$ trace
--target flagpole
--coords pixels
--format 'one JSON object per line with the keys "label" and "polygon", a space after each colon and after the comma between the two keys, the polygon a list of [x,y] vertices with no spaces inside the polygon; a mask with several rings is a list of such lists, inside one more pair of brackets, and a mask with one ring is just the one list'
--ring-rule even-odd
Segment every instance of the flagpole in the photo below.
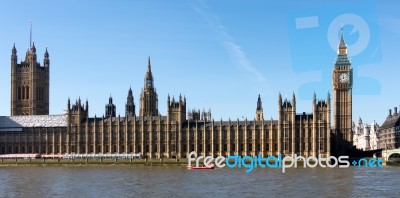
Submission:
{"label": "flagpole", "polygon": [[30,23],[30,47],[32,47],[32,20]]}

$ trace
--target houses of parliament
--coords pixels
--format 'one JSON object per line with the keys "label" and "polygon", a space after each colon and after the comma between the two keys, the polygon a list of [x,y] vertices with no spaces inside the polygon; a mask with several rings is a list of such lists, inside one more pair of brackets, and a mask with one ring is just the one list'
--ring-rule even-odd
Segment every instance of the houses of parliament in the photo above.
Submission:
{"label": "houses of parliament", "polygon": [[[128,89],[124,117],[116,116],[116,108],[111,97],[105,107],[105,116],[99,117],[89,117],[89,101],[73,100],[68,99],[66,113],[61,115],[49,115],[49,93],[50,61],[49,54],[46,47],[42,64],[37,62],[36,48],[33,42],[26,54],[24,60],[18,63],[15,43],[11,51],[11,116],[0,116],[0,154],[21,153],[60,154],[138,154],[150,158],[186,158],[191,151],[196,151],[198,155],[220,156],[227,156],[236,154],[254,156],[259,154],[266,156],[282,154],[282,155],[323,156],[337,155],[345,152],[346,148],[341,143],[352,143],[352,67],[347,55],[347,47],[342,34],[339,42],[336,62],[333,67],[332,78],[333,96],[332,101],[329,91],[323,100],[317,100],[315,92],[311,104],[311,113],[296,113],[296,98],[294,94],[290,99],[283,99],[279,93],[277,106],[278,118],[269,120],[264,119],[262,101],[259,94],[255,108],[255,120],[213,120],[210,112],[202,112],[194,110],[188,111],[186,98],[181,96],[176,97],[167,95],[166,100],[167,110],[166,115],[161,115],[158,109],[159,99],[155,88],[151,62],[149,57],[147,65],[147,71],[144,78],[144,87],[140,95],[140,103],[137,115],[133,91]],[[331,119],[331,110],[334,114]]]}

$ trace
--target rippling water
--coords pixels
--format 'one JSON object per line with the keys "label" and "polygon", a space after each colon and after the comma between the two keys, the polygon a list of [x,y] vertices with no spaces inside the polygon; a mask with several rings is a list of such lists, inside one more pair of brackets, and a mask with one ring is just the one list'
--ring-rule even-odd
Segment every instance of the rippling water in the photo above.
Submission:
{"label": "rippling water", "polygon": [[249,174],[242,169],[187,170],[182,166],[158,166],[154,167],[134,166],[62,166],[56,167],[50,166],[44,167],[22,166],[20,167],[0,167],[0,189],[1,197],[199,197],[203,196],[212,197],[269,197],[273,196],[284,197],[294,196],[299,197],[309,197],[313,195],[336,197],[400,197],[400,167],[388,167],[371,169],[351,167],[347,169],[300,168],[287,170],[284,174],[274,169],[255,169]]}

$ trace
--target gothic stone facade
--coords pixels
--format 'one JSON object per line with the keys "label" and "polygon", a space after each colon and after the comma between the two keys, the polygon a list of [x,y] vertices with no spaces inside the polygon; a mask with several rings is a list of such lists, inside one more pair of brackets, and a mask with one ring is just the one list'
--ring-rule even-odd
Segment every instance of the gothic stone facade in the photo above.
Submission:
{"label": "gothic stone facade", "polygon": [[67,115],[26,115],[22,116],[0,116],[0,154],[21,153],[40,153],[44,154],[61,153],[63,148],[59,145],[65,145],[63,141],[67,132]]}
{"label": "gothic stone facade", "polygon": [[[181,96],[176,100],[167,96],[167,115],[162,117],[158,110],[158,97],[155,87],[149,58],[147,71],[144,81],[144,88],[140,96],[140,103],[139,116],[135,115],[135,107],[132,90],[129,90],[125,110],[125,117],[115,116],[116,109],[110,95],[109,102],[106,106],[106,117],[96,118],[89,118],[89,103],[82,104],[80,99],[71,105],[68,98],[67,115],[44,117],[39,116],[29,122],[25,122],[30,116],[20,116],[0,117],[0,153],[35,153],[56,154],[73,153],[78,154],[133,153],[152,158],[184,158],[192,151],[196,151],[198,155],[224,156],[236,154],[243,155],[255,155],[260,154],[264,156],[281,154],[286,155],[316,156],[320,154],[324,156],[331,156],[331,139],[336,142],[345,141],[352,145],[352,128],[351,123],[352,109],[352,71],[350,62],[347,58],[347,47],[342,36],[338,49],[338,57],[333,70],[332,80],[334,93],[333,102],[334,127],[331,131],[331,101],[329,92],[325,100],[317,100],[315,93],[312,102],[312,113],[296,114],[296,99],[294,93],[291,100],[282,100],[280,93],[278,99],[278,120],[265,120],[260,97],[258,98],[256,112],[254,120],[215,121],[211,119],[211,111],[200,117],[196,111],[189,112],[190,116],[186,117],[186,98]],[[17,106],[12,112],[21,111],[21,107]]]}
{"label": "gothic stone facade", "polygon": [[394,112],[392,115],[392,111],[393,110],[389,109],[389,113],[386,119],[382,125],[380,129],[379,135],[380,143],[380,148],[385,149],[392,149],[399,148],[400,146],[400,114],[397,110],[397,107],[394,107]]}
{"label": "gothic stone facade", "polygon": [[[0,136],[0,153],[32,153],[55,154],[74,153],[78,154],[95,153],[138,153],[151,158],[184,158],[192,151],[196,151],[200,155],[232,155],[236,153],[243,155],[276,155],[280,154],[289,155],[315,156],[319,154],[330,155],[330,120],[329,97],[324,101],[313,101],[313,114],[295,114],[295,101],[280,100],[278,120],[209,121],[201,120],[185,120],[185,100],[181,98],[176,102],[168,101],[168,116],[118,117],[88,118],[88,109],[78,100],[74,105],[69,106],[67,115],[48,117],[53,121],[58,116],[61,120],[58,125],[27,126],[20,119],[27,119],[27,116],[0,117],[0,121],[4,127],[5,120],[13,119],[17,126],[14,131],[10,126],[1,129]],[[36,117],[32,121],[40,123],[42,118]]]}
{"label": "gothic stone facade", "polygon": [[25,60],[18,64],[17,61],[17,51],[14,43],[11,56],[11,115],[49,115],[49,75],[50,65],[49,54],[46,47],[42,66],[37,62],[37,58],[35,44],[33,43],[26,53]]}
{"label": "gothic stone facade", "polygon": [[[55,154],[74,153],[78,154],[95,153],[138,153],[150,158],[185,158],[191,151],[195,151],[200,155],[232,155],[236,153],[243,155],[253,155],[262,154],[263,156],[280,154],[289,155],[315,156],[319,154],[326,156],[330,155],[330,98],[329,93],[326,100],[317,101],[315,95],[312,104],[313,110],[312,114],[296,114],[296,99],[294,93],[291,101],[282,99],[279,94],[278,111],[278,120],[265,120],[259,115],[257,120],[214,121],[208,118],[197,116],[186,119],[186,98],[181,96],[176,100],[167,96],[167,116],[156,115],[157,102],[148,100],[157,100],[155,91],[149,62],[144,89],[141,96],[141,116],[137,116],[128,110],[134,108],[132,90],[128,90],[126,117],[115,117],[115,107],[110,96],[109,102],[106,106],[106,111],[111,111],[106,117],[98,118],[88,118],[89,103],[82,104],[80,98],[72,106],[68,100],[67,115],[57,117],[61,120],[58,125],[46,125],[47,120],[32,120],[33,126],[26,125],[29,121],[22,121],[26,116],[1,117],[0,122],[0,129],[1,153],[32,153]],[[261,114],[261,98],[258,98],[256,114]],[[48,116],[48,120],[54,120],[56,116]],[[15,124],[14,131],[10,119]],[[146,93],[151,96],[146,98]]]}
{"label": "gothic stone facade", "polygon": [[151,158],[170,158],[175,157],[184,158],[192,151],[196,151],[200,155],[222,155],[227,156],[236,153],[243,155],[277,155],[281,153],[285,155],[299,155],[308,156],[321,154],[325,156],[330,154],[330,100],[328,95],[327,101],[319,101],[313,100],[313,114],[296,114],[295,108],[295,97],[291,102],[279,100],[279,120],[214,121],[196,120],[187,120],[185,115],[186,103],[184,98],[180,97],[177,102],[168,100],[168,115],[130,117],[88,118],[87,109],[78,102],[68,108],[67,132],[60,146],[61,153],[138,153]]}

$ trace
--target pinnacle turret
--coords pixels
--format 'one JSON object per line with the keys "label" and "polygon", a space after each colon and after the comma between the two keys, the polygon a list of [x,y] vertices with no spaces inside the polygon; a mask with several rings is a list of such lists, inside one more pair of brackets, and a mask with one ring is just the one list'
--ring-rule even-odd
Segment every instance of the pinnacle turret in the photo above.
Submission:
{"label": "pinnacle turret", "polygon": [[49,58],[49,54],[47,49],[47,45],[46,47],[44,57],[47,58]]}
{"label": "pinnacle turret", "polygon": [[31,52],[36,53],[36,49],[35,44],[36,43],[32,42],[32,48],[31,46],[30,51],[33,51]]}
{"label": "pinnacle turret", "polygon": [[262,103],[261,98],[259,93],[257,103],[257,110],[262,110]]}
{"label": "pinnacle turret", "polygon": [[128,116],[133,117],[135,114],[135,106],[134,101],[133,92],[131,88],[131,86],[128,92],[127,100],[125,108],[125,114],[128,118]]}
{"label": "pinnacle turret", "polygon": [[15,46],[15,42],[14,42],[12,50],[12,54],[17,54],[17,51]]}
{"label": "pinnacle turret", "polygon": [[111,96],[111,95],[110,93],[109,102],[105,107],[105,113],[106,117],[115,117],[116,115],[116,108],[114,104],[113,105],[113,100]]}

